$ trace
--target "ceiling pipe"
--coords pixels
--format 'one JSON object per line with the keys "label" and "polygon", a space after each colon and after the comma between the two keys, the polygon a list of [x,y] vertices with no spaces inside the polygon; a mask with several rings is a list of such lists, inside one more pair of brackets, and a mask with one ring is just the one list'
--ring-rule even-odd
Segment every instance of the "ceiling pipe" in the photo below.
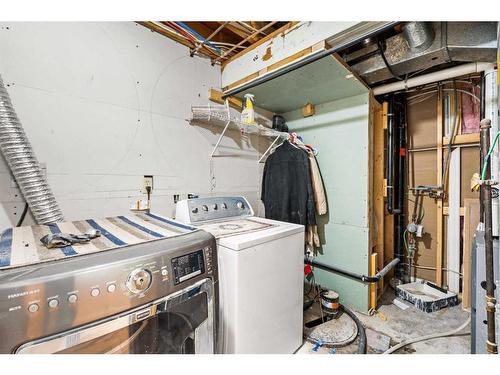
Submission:
{"label": "ceiling pipe", "polygon": [[464,75],[483,72],[489,70],[494,69],[494,64],[482,62],[474,62],[431,73],[411,78],[405,81],[400,81],[384,85],[378,86],[373,89],[373,93],[375,96],[389,93],[427,84],[441,81]]}

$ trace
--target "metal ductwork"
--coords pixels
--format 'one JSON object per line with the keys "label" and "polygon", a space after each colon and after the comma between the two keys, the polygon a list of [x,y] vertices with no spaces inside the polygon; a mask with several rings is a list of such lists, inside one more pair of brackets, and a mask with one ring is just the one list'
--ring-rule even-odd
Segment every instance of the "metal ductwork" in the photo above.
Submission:
{"label": "metal ductwork", "polygon": [[492,63],[496,61],[496,22],[408,22],[403,25],[401,32],[378,43],[372,43],[358,50],[343,56],[345,60],[360,77],[370,85],[395,78],[404,79],[408,75],[422,71],[426,71],[441,64],[479,61]]}
{"label": "metal ductwork", "polygon": [[411,51],[424,51],[431,46],[434,40],[434,31],[431,24],[428,22],[408,22],[403,28],[404,39],[407,41],[408,46]]}
{"label": "metal ductwork", "polygon": [[35,219],[38,224],[46,224],[63,221],[63,215],[52,192],[21,124],[14,109],[8,93],[0,75],[0,150],[4,156],[25,199],[28,204]]}

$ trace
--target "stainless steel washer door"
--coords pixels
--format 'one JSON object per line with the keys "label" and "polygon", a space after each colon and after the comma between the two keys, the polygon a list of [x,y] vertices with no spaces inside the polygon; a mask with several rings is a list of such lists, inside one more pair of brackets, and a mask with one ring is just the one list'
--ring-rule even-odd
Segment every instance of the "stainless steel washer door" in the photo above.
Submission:
{"label": "stainless steel washer door", "polygon": [[205,279],[174,294],[126,313],[57,335],[30,342],[19,347],[16,353],[34,353],[43,354],[54,353],[83,354],[96,354],[100,353],[109,354],[154,354],[215,353],[215,314],[213,286],[211,279]]}

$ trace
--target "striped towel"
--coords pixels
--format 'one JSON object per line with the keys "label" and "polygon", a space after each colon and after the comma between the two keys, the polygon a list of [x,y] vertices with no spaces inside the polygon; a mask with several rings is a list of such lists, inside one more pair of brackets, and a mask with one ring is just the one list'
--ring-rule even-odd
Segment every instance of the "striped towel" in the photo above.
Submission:
{"label": "striped towel", "polygon": [[[136,213],[131,215],[68,222],[46,225],[39,225],[11,228],[4,231],[0,237],[0,270],[29,265],[75,256],[114,249],[130,245],[167,238],[191,232],[198,228],[183,224],[162,216],[150,213]],[[40,242],[40,238],[48,234],[66,233],[77,234],[83,234],[93,229],[101,231],[101,236],[83,244],[77,244],[60,248],[48,249]]]}

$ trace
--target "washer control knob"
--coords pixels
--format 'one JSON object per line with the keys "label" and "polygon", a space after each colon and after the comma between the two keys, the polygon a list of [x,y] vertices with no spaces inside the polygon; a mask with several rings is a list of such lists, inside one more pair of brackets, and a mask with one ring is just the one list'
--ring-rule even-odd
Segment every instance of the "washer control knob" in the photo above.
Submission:
{"label": "washer control knob", "polygon": [[221,205],[223,209],[227,209],[227,204],[226,203],[222,203],[222,205]]}
{"label": "washer control knob", "polygon": [[218,210],[218,205],[217,204],[213,204],[212,208],[214,209],[212,210]]}
{"label": "washer control knob", "polygon": [[58,299],[54,298],[48,301],[48,306],[53,309],[57,307],[58,307],[59,303]]}
{"label": "washer control knob", "polygon": [[203,205],[202,208],[203,211],[208,211],[208,206],[207,205]]}
{"label": "washer control knob", "polygon": [[98,288],[93,288],[91,291],[91,295],[92,297],[96,297],[99,296],[100,292],[100,289]]}
{"label": "washer control knob", "polygon": [[115,292],[116,288],[116,284],[110,284],[107,286],[107,290],[110,294],[111,293]]}
{"label": "washer control knob", "polygon": [[70,294],[68,297],[68,302],[72,304],[77,302],[78,298],[79,297],[75,294]]}
{"label": "washer control knob", "polygon": [[197,214],[199,210],[198,207],[194,207],[192,210],[192,213],[196,214],[196,212]]}
{"label": "washer control knob", "polygon": [[239,201],[238,200],[237,205],[236,203],[237,208],[242,209],[244,208],[244,206],[243,202]]}
{"label": "washer control knob", "polygon": [[37,312],[39,309],[39,305],[35,303],[28,305],[28,311],[31,313]]}
{"label": "washer control knob", "polygon": [[150,286],[152,282],[152,277],[150,271],[143,269],[136,269],[129,274],[126,284],[126,286],[130,292],[134,293],[138,293],[146,291]]}

